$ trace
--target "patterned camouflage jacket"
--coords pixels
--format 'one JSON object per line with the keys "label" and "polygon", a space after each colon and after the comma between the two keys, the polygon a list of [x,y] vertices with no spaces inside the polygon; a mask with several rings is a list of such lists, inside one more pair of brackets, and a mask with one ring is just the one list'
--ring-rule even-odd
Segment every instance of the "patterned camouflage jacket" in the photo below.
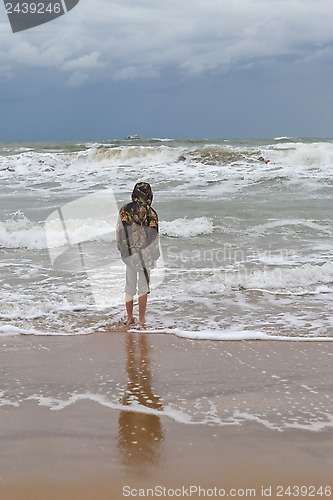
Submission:
{"label": "patterned camouflage jacket", "polygon": [[149,205],[138,200],[135,200],[123,206],[120,210],[116,233],[117,247],[121,254],[122,260],[126,263],[135,267],[136,258],[140,254],[144,257],[145,267],[151,269],[155,264],[160,255],[158,240],[158,216],[155,210]]}

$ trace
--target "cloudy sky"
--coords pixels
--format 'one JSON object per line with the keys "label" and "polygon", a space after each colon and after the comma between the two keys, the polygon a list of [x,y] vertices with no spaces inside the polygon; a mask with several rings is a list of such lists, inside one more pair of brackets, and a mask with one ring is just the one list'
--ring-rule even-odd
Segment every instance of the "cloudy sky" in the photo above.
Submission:
{"label": "cloudy sky", "polygon": [[103,140],[122,137],[131,133],[138,133],[144,137],[202,138],[242,138],[288,136],[333,137],[333,0],[81,0],[75,8],[60,18],[36,28],[12,34],[2,1],[0,7],[0,141],[53,140]]}

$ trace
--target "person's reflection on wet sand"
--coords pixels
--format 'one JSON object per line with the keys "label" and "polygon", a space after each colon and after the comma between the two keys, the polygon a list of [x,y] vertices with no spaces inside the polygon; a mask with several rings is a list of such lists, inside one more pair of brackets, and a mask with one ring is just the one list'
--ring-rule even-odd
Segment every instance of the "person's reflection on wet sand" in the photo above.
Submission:
{"label": "person's reflection on wet sand", "polygon": [[[119,430],[118,447],[122,455],[123,463],[127,465],[158,465],[161,458],[161,452],[160,448],[164,435],[160,419],[158,415],[143,411],[139,412],[135,411],[121,411],[119,417]],[[147,338],[145,334],[139,334],[138,338],[131,334],[127,334],[126,343],[126,349],[127,359],[126,363],[127,379],[127,386],[125,394],[121,401],[125,405],[140,404],[140,410],[144,410],[142,407],[155,411],[163,408],[159,395],[154,394],[152,387],[152,376],[150,368],[149,351],[149,347],[147,343]]]}

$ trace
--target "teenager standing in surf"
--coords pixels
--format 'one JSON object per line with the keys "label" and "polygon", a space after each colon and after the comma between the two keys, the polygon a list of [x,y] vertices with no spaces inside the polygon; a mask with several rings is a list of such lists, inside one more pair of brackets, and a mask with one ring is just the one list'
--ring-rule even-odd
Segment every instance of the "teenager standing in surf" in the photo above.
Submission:
{"label": "teenager standing in surf", "polygon": [[126,325],[128,326],[134,323],[133,309],[134,303],[134,297],[138,292],[139,314],[139,325],[145,327],[145,319],[148,293],[150,293],[150,270],[154,268],[160,255],[158,240],[158,217],[157,213],[151,206],[153,195],[150,184],[144,182],[140,182],[135,185],[132,195],[132,201],[120,208],[116,233],[117,243],[117,247],[121,254],[122,259],[126,265],[126,275],[125,298],[127,317]]}

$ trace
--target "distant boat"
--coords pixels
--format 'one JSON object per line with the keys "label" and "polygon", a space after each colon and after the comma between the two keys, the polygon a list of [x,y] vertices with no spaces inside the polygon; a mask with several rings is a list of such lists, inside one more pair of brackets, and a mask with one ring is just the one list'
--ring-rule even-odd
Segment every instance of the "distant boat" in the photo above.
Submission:
{"label": "distant boat", "polygon": [[124,136],[124,140],[141,140],[141,137],[137,134],[132,134],[134,135],[129,135],[125,137]]}

